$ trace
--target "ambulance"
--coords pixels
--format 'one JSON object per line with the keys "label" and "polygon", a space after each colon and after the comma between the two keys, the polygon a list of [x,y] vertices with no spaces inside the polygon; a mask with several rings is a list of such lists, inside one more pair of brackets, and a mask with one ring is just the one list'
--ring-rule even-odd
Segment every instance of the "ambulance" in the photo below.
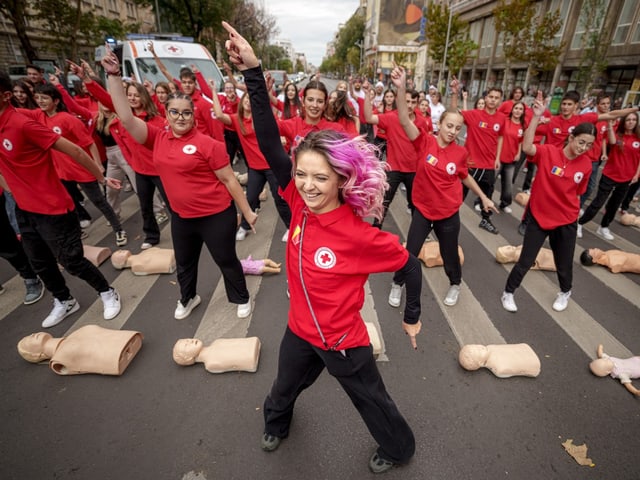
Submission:
{"label": "ambulance", "polygon": [[[121,63],[121,69],[123,77],[129,77],[141,82],[148,80],[155,85],[158,81],[168,81],[158,67],[149,48],[149,42],[153,42],[153,47],[157,55],[170,73],[179,80],[180,68],[196,66],[207,80],[214,79],[220,91],[223,86],[222,74],[210,52],[203,45],[187,41],[190,37],[175,37],[178,39],[167,39],[155,36],[139,36],[133,37],[129,36],[127,40],[119,42],[107,42],[112,51],[116,54]],[[103,45],[95,49],[95,59],[98,64],[103,57],[107,48]]]}

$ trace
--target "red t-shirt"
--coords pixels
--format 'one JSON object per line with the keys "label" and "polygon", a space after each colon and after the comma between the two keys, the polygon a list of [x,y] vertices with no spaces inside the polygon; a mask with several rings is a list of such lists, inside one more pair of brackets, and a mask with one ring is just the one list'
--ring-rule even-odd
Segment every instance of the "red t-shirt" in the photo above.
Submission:
{"label": "red t-shirt", "polygon": [[591,158],[592,162],[599,162],[602,155],[602,148],[603,142],[606,142],[607,133],[608,121],[600,121],[595,124],[597,132],[594,140],[593,147],[586,153]]}
{"label": "red t-shirt", "polygon": [[503,140],[500,158],[500,162],[506,164],[514,163],[516,154],[518,153],[519,146],[522,142],[524,133],[523,125],[519,123],[515,123],[509,118],[504,121],[503,128]]}
{"label": "red t-shirt", "polygon": [[592,168],[591,161],[585,153],[571,160],[566,157],[562,148],[544,144],[536,146],[536,154],[529,159],[539,167],[533,184],[528,205],[539,225],[545,230],[549,230],[576,222],[580,207],[579,196],[586,192],[589,179]]}
{"label": "red t-shirt", "polygon": [[[289,107],[289,116],[288,118],[300,116],[301,114],[301,108],[300,108],[295,104],[291,104]],[[276,107],[276,108],[280,113],[280,118],[284,118],[284,112],[285,104],[282,100],[278,100]]]}
{"label": "red t-shirt", "polygon": [[244,134],[243,134],[238,116],[235,114],[230,116],[232,122],[231,129],[237,132],[241,144],[249,167],[254,170],[268,170],[270,167],[260,149],[257,140],[253,126],[252,119],[243,118],[242,122],[244,130]]}
{"label": "red t-shirt", "polygon": [[[400,123],[397,110],[378,115],[378,127],[384,129],[387,137],[387,162],[390,166],[392,171],[407,172],[415,172],[417,167],[418,156],[414,147]],[[419,116],[415,116],[414,123],[419,130],[427,131],[427,125],[423,118]]]}
{"label": "red t-shirt", "polygon": [[171,130],[162,129],[149,125],[146,146],[153,149],[156,170],[160,176],[172,209],[182,218],[196,218],[216,214],[228,208],[232,200],[230,193],[214,172],[229,165],[229,160],[225,144],[201,133],[195,128],[182,137],[175,137]]}
{"label": "red t-shirt", "polygon": [[573,115],[567,119],[560,115],[553,116],[548,124],[539,127],[542,133],[546,137],[545,144],[563,148],[566,140],[576,126],[584,122],[596,124],[598,121],[598,113],[587,113],[579,115]]}
{"label": "red t-shirt", "polygon": [[621,183],[631,181],[636,174],[640,160],[640,138],[634,134],[625,134],[621,137],[617,137],[617,145],[609,145],[609,152],[608,159],[603,170],[602,174],[615,181]]}
{"label": "red t-shirt", "polygon": [[74,210],[73,201],[62,184],[55,170],[50,153],[50,149],[61,136],[40,123],[19,113],[12,106],[7,106],[0,116],[0,172],[4,177],[9,186],[18,206],[25,211],[48,215],[62,215]]}
{"label": "red t-shirt", "polygon": [[[230,116],[232,116],[237,113],[240,100],[236,95],[235,101],[230,101],[226,95],[219,93],[218,98],[221,106],[222,112]],[[223,123],[224,130],[232,130],[231,126],[229,126]]]}
{"label": "red t-shirt", "polygon": [[465,145],[470,154],[469,163],[469,168],[488,169],[494,169],[496,158],[498,137],[502,135],[504,118],[502,114],[498,113],[490,114],[485,110],[474,109],[461,111],[467,128],[467,137]]}
{"label": "red t-shirt", "polygon": [[[355,215],[351,208],[346,204],[332,211],[319,215],[309,213],[292,180],[282,194],[292,210],[292,220],[286,255],[288,272],[295,272],[289,276],[290,305],[288,325],[293,333],[317,347],[325,349],[309,308],[310,303],[327,343],[330,348],[340,341],[338,349],[346,349],[369,345],[369,337],[360,312],[364,302],[364,285],[370,273],[398,271],[407,263],[408,253],[401,245],[397,236],[373,227]],[[308,303],[299,273],[302,268]],[[302,266],[298,257],[302,248]]]}
{"label": "red t-shirt", "polygon": [[359,135],[359,131],[357,130],[355,121],[351,119],[344,117],[342,117],[338,119],[337,123],[339,123],[343,128],[346,133],[353,137]]}
{"label": "red t-shirt", "polygon": [[424,217],[430,220],[440,220],[449,217],[459,210],[462,200],[462,181],[468,176],[467,162],[468,154],[467,150],[453,142],[444,148],[440,147],[435,136],[422,131],[413,144],[420,160],[418,161],[416,175],[414,180],[412,202]]}
{"label": "red t-shirt", "polygon": [[[41,110],[28,110],[23,113],[44,125],[71,142],[82,148],[91,156],[90,152],[88,147],[94,142],[83,122],[67,112],[59,112],[51,117]],[[91,182],[96,180],[95,176],[89,172],[89,171],[66,154],[52,149],[51,154],[57,174],[63,180],[79,182]]]}
{"label": "red t-shirt", "polygon": [[[122,125],[117,117],[112,123],[110,127],[110,132],[120,147],[125,158],[135,172],[138,173],[151,176],[157,176],[158,174],[154,161],[154,157],[152,148],[148,148],[144,145],[137,142]],[[147,125],[159,128],[165,128],[165,118],[156,116],[147,121]],[[144,111],[138,118],[145,120],[148,117]]]}
{"label": "red t-shirt", "polygon": [[315,125],[312,125],[306,122],[304,118],[300,117],[291,117],[293,118],[278,121],[278,125],[281,135],[285,137],[294,149],[311,131],[330,130],[335,130],[340,132],[344,132],[344,128],[338,123],[329,121],[323,118]]}
{"label": "red t-shirt", "polygon": [[196,122],[197,129],[202,133],[215,139],[224,142],[224,124],[216,119],[212,109],[212,103],[206,100],[202,95],[199,90],[195,90],[191,96],[194,106],[194,118]]}

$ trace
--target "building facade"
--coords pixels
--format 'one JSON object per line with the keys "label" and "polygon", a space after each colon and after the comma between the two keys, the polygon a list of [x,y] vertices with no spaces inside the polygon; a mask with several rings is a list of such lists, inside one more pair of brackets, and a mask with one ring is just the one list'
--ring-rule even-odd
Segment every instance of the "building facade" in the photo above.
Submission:
{"label": "building facade", "polygon": [[[124,23],[136,23],[140,26],[139,33],[145,33],[156,31],[156,19],[150,7],[143,8],[130,0],[82,0],[80,4],[83,11],[93,10],[96,15],[100,15],[113,20],[119,20]],[[23,65],[28,62],[23,52],[13,23],[0,12],[0,65]],[[27,26],[27,32],[39,58],[56,61],[59,65],[63,65],[64,59],[57,58],[56,54],[47,50],[44,40],[49,36],[49,32],[40,24],[36,21],[30,20]],[[80,47],[79,55],[88,60],[93,57],[96,45]],[[75,8],[76,2],[69,0]]]}

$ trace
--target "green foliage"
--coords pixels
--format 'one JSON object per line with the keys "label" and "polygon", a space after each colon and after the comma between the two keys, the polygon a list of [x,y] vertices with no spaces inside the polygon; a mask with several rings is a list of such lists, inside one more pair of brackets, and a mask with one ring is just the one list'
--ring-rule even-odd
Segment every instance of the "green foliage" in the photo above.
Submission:
{"label": "green foliage", "polygon": [[450,72],[455,74],[466,64],[467,60],[471,53],[479,48],[479,45],[474,41],[470,39],[468,33],[464,36],[459,35],[451,44],[448,51],[447,60],[447,65]]}
{"label": "green foliage", "polygon": [[138,30],[137,24],[124,24],[117,20],[112,20],[100,15],[96,15],[94,10],[83,8],[81,0],[73,2],[62,0],[35,0],[32,5],[34,12],[34,18],[42,23],[43,27],[48,31],[48,37],[42,38],[48,50],[55,53],[59,58],[78,58],[78,50],[82,47],[93,47],[103,42],[105,35],[109,34],[119,38],[123,37],[125,32]]}
{"label": "green foliage", "polygon": [[553,70],[557,64],[559,56],[565,44],[554,45],[554,37],[560,30],[562,26],[562,20],[558,11],[546,13],[543,18],[538,21],[535,3],[531,0],[500,0],[493,12],[495,21],[496,32],[502,36],[504,54],[507,65],[518,62],[525,62],[529,64],[532,73]]}
{"label": "green foliage", "polygon": [[582,53],[578,67],[577,76],[578,88],[583,89],[586,93],[590,90],[597,76],[606,70],[608,64],[606,56],[607,49],[609,45],[605,40],[608,34],[603,24],[606,13],[607,0],[584,0],[578,22],[578,24],[584,32],[580,40],[580,49]]}
{"label": "green foliage", "polygon": [[282,60],[289,60],[289,63],[291,63],[284,48],[280,46],[272,45],[268,45],[263,48],[263,53],[261,58],[264,67],[268,69],[277,70],[286,70],[285,68],[281,68],[279,65]]}
{"label": "green foliage", "polygon": [[360,68],[360,58],[361,54],[360,49],[356,44],[362,44],[364,40],[364,17],[356,12],[340,30],[338,34],[335,46],[335,53],[331,58],[324,61],[320,67],[321,72],[338,72],[344,74],[351,68],[357,70]]}
{"label": "green foliage", "polygon": [[[466,62],[470,54],[479,47],[477,44],[469,38],[468,31],[469,27],[467,23],[460,20],[458,14],[451,14],[451,22],[449,26],[450,11],[448,5],[434,4],[430,4],[427,8],[427,25],[426,36],[430,53],[436,64],[441,65],[445,59],[445,50],[447,55],[446,63],[451,72],[457,72]],[[449,44],[447,49],[447,33],[449,30]]]}

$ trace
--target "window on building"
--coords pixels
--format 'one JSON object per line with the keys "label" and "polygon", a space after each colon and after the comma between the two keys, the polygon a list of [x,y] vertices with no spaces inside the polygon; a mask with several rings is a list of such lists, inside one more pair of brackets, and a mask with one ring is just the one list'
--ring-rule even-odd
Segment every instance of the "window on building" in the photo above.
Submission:
{"label": "window on building", "polygon": [[127,1],[126,3],[125,1],[127,16],[132,18],[136,18],[136,11],[135,7],[133,3]]}
{"label": "window on building", "polygon": [[479,58],[486,58],[490,57],[492,50],[495,37],[495,23],[493,17],[487,17],[485,20],[484,30],[482,40],[480,45]]}
{"label": "window on building", "polygon": [[636,12],[637,1],[633,0],[625,0],[621,11],[612,41],[612,45],[620,44],[624,44],[633,23],[634,16]]}
{"label": "window on building", "polygon": [[106,0],[107,2],[107,6],[110,11],[117,12],[118,10],[117,1],[115,0]]}
{"label": "window on building", "polygon": [[632,43],[640,43],[640,16],[635,24],[634,32],[630,41]]}
{"label": "window on building", "polygon": [[[570,49],[575,50],[584,48],[584,40],[585,34],[592,33],[597,33],[601,31],[605,19],[605,15],[594,15],[593,19],[589,20],[588,16],[590,12],[588,10],[582,9],[579,16]],[[605,0],[602,8],[605,13],[608,6],[608,0]]]}
{"label": "window on building", "polygon": [[553,44],[556,46],[560,44],[562,40],[568,18],[568,13],[571,6],[572,0],[552,0],[549,10],[550,12],[559,11],[562,21],[562,25],[559,31],[554,37]]}

